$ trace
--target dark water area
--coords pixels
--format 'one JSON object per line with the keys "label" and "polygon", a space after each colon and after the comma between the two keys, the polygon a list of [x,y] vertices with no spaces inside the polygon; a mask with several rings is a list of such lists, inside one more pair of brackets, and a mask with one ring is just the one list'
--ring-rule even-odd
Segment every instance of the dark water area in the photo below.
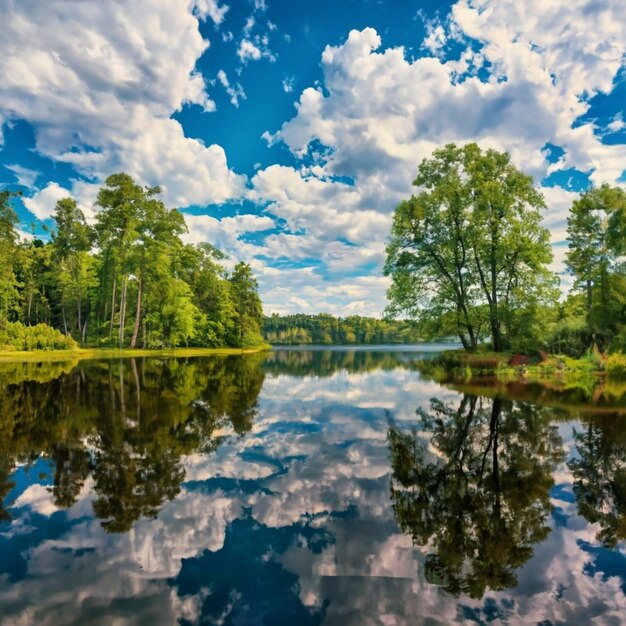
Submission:
{"label": "dark water area", "polygon": [[147,624],[301,625],[598,624],[626,624],[626,417],[606,392],[576,390],[576,402],[552,401],[554,390],[473,385],[454,389],[421,378],[414,361],[436,354],[438,346],[406,347],[377,346],[366,349],[280,349],[266,354],[196,358],[98,360],[69,363],[0,365],[0,625]]}

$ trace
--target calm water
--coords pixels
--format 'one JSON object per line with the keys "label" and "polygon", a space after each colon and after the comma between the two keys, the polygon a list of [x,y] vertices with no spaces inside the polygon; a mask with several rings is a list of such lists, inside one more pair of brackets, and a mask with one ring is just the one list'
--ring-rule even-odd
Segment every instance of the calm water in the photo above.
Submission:
{"label": "calm water", "polygon": [[108,361],[0,367],[0,623],[13,625],[222,624],[288,625],[609,624],[626,624],[626,395],[615,389],[574,390],[575,404],[565,395],[539,388],[519,399],[520,390],[469,389],[452,390],[422,379],[414,367],[415,349],[281,350],[264,356]]}

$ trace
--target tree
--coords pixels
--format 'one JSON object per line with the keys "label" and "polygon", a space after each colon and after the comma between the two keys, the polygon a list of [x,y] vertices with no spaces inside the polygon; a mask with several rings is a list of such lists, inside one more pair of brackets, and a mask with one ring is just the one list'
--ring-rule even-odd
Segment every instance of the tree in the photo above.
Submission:
{"label": "tree", "polygon": [[234,345],[242,347],[247,346],[260,345],[263,341],[261,334],[262,306],[258,293],[258,284],[252,273],[251,267],[247,263],[240,262],[235,267],[229,280],[231,291],[231,296],[235,311],[233,341]]}
{"label": "tree", "polygon": [[[152,190],[147,190],[136,184],[128,174],[120,173],[108,177],[99,192],[96,204],[100,209],[96,221],[97,243],[103,257],[100,296],[98,306],[101,318],[109,318],[109,343],[113,342],[113,333],[116,316],[118,321],[117,341],[121,348],[124,342],[127,301],[128,279],[131,272],[130,262],[131,250],[137,239],[141,208],[141,204]],[[110,290],[110,316],[106,314],[109,300],[105,293],[105,288]],[[116,307],[117,292],[120,288],[119,311]]]}
{"label": "tree", "polygon": [[567,222],[567,228],[569,247],[566,259],[568,269],[575,276],[574,289],[584,291],[586,299],[587,320],[589,335],[607,343],[618,330],[618,325],[624,322],[624,310],[623,283],[624,273],[619,261],[626,251],[626,192],[622,189],[604,184],[599,188],[593,188],[582,193],[579,199],[573,202]]}
{"label": "tree", "polygon": [[11,205],[13,192],[0,191],[0,346],[13,349],[50,349],[54,346],[71,347],[76,343],[128,347],[225,346],[257,345],[263,342],[260,332],[262,310],[255,279],[248,265],[239,264],[230,277],[220,262],[226,257],[210,243],[184,244],[181,238],[187,230],[184,216],[178,209],[168,209],[160,198],[161,188],[140,186],[128,174],[120,173],[108,177],[99,191],[95,205],[96,223],[91,227],[75,200],[69,197],[57,202],[52,217],[51,242],[36,239],[21,241],[17,229],[18,218]]}
{"label": "tree", "polygon": [[[97,283],[93,257],[89,254],[94,236],[93,230],[87,223],[84,215],[74,199],[66,198],[57,202],[53,216],[55,228],[52,232],[53,258],[57,266],[57,277],[64,330],[66,335],[73,326],[75,339],[84,343],[88,318],[89,292]],[[68,309],[75,311],[74,324],[68,323]]]}
{"label": "tree", "polygon": [[18,218],[10,203],[11,198],[19,194],[7,191],[0,191],[0,325],[6,322],[12,314],[16,312],[19,305],[19,298],[18,283],[15,273],[14,265],[15,253],[17,249],[18,235],[16,229]]}
{"label": "tree", "polygon": [[512,165],[508,154],[490,150],[483,152],[475,143],[460,147],[449,144],[421,163],[414,184],[422,191],[399,204],[395,212],[385,271],[393,279],[388,294],[390,302],[388,310],[392,315],[401,312],[422,317],[434,313],[439,316],[450,314],[454,316],[456,331],[465,348],[475,350],[488,325],[493,348],[500,352],[520,331],[513,314],[522,307],[529,294],[540,301],[554,296],[556,278],[545,267],[552,259],[548,231],[540,225],[542,209],[545,205],[541,194],[534,189],[531,179]]}

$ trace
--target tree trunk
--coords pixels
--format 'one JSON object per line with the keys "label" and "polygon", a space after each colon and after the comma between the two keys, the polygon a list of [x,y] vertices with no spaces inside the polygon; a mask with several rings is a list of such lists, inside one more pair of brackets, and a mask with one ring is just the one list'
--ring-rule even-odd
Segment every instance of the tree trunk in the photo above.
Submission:
{"label": "tree trunk", "polygon": [[118,339],[119,347],[122,348],[123,346],[125,325],[125,321],[127,298],[127,292],[128,278],[125,274],[122,286],[122,291],[120,303],[120,311],[119,332]]}
{"label": "tree trunk", "polygon": [[116,280],[114,277],[112,288],[111,311],[110,321],[109,336],[109,344],[111,347],[112,341],[112,337],[114,321],[115,307],[116,285]]}
{"label": "tree trunk", "polygon": [[133,331],[130,344],[130,348],[135,348],[140,326],[141,316],[142,295],[143,287],[143,278],[141,273],[139,278],[138,287],[137,302],[135,319]]}
{"label": "tree trunk", "polygon": [[[77,320],[78,332],[78,336],[81,337],[82,325],[82,299],[79,291],[79,295],[77,301]],[[81,344],[84,343],[84,340],[81,340]]]}
{"label": "tree trunk", "polygon": [[493,242],[492,247],[490,263],[491,285],[490,317],[490,321],[492,333],[492,341],[494,351],[499,352],[503,349],[498,308],[497,277],[497,273],[495,253],[496,246]]}

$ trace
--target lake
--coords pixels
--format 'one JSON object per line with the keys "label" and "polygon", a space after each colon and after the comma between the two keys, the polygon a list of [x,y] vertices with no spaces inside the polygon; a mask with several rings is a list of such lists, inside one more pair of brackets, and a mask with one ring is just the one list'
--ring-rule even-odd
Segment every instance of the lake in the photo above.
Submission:
{"label": "lake", "polygon": [[0,625],[208,624],[303,625],[596,624],[626,624],[626,411],[622,399],[607,405],[596,392],[574,405],[546,401],[546,390],[527,391],[522,399],[505,389],[451,389],[421,378],[414,361],[434,355],[440,346],[380,347],[364,349],[279,349],[267,354],[178,359],[136,359],[0,365]]}

